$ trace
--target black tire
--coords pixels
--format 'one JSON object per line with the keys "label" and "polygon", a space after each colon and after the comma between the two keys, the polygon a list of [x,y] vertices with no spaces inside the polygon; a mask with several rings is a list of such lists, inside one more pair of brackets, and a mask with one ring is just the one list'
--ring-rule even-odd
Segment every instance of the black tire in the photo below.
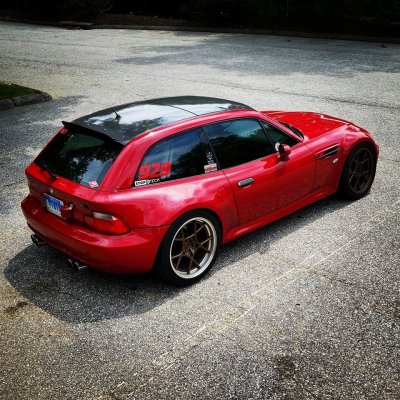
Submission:
{"label": "black tire", "polygon": [[217,258],[221,242],[221,230],[218,221],[211,213],[201,210],[196,211],[192,211],[178,218],[171,226],[163,240],[159,250],[155,266],[155,272],[161,278],[171,283],[182,286],[193,284],[203,277],[210,269]]}
{"label": "black tire", "polygon": [[350,153],[345,163],[340,180],[338,192],[341,196],[347,199],[355,200],[359,199],[368,193],[375,177],[376,167],[376,154],[371,144],[367,143],[361,143],[354,148]]}

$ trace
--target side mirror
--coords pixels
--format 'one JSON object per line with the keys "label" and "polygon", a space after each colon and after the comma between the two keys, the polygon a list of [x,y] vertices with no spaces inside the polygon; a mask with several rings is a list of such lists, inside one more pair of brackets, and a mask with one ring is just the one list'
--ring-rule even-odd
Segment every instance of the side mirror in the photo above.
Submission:
{"label": "side mirror", "polygon": [[283,161],[288,161],[290,158],[291,151],[291,147],[288,145],[284,144],[280,144],[278,149],[280,156],[280,160]]}

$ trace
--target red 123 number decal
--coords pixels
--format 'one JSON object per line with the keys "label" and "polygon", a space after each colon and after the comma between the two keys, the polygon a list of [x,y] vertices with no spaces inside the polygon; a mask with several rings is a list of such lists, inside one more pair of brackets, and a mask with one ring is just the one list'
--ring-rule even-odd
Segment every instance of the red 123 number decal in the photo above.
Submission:
{"label": "red 123 number decal", "polygon": [[171,168],[172,163],[170,162],[165,162],[161,164],[157,163],[149,165],[143,165],[140,167],[138,180],[143,180],[148,178],[152,179],[169,175]]}

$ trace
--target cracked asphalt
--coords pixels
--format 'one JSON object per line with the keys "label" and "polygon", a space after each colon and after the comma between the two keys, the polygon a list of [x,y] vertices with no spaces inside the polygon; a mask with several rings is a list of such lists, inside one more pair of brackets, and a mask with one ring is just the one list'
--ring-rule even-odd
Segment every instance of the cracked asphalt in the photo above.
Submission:
{"label": "cracked asphalt", "polygon": [[[0,215],[2,231],[0,238],[0,398],[5,399],[283,399],[378,399],[391,400],[400,399],[400,243],[399,236],[400,214],[400,45],[274,36],[119,30],[85,31],[0,22],[0,79],[51,93],[53,101],[0,112]],[[18,204],[27,193],[24,169],[59,128],[62,120],[69,120],[99,109],[131,101],[174,95],[207,95],[239,101],[262,110],[309,110],[333,115],[353,121],[371,132],[381,148],[376,178],[369,195],[354,203],[332,196],[224,246],[210,274],[194,286],[185,289],[170,286],[148,275],[114,276],[94,271],[78,273],[65,266],[65,255],[50,247],[34,247]]]}

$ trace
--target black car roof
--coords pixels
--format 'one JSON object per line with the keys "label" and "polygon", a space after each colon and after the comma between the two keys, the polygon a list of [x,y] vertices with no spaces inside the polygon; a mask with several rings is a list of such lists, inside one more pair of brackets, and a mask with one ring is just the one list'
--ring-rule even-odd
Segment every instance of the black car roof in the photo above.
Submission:
{"label": "black car roof", "polygon": [[170,97],[130,103],[112,108],[105,109],[85,116],[77,119],[72,123],[63,122],[64,126],[68,129],[79,131],[84,131],[88,133],[93,131],[107,136],[117,141],[125,144],[134,138],[145,132],[183,120],[193,118],[197,116],[225,111],[236,110],[253,110],[252,108],[243,104],[237,102],[221,99],[209,97],[191,96],[182,96],[178,97]]}

